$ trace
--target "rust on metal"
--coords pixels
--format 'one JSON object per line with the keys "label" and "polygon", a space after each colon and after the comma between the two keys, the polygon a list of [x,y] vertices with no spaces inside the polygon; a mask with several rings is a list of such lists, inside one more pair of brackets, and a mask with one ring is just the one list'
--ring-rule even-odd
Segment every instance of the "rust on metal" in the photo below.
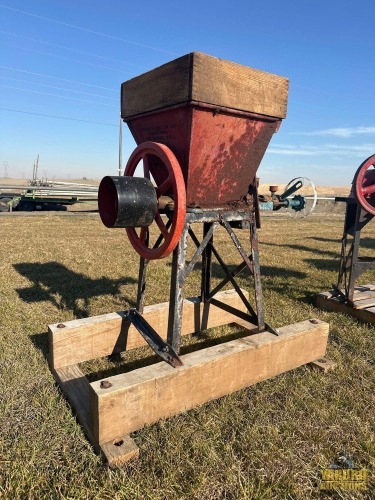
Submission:
{"label": "rust on metal", "polygon": [[[257,170],[272,136],[276,131],[280,123],[280,119],[228,109],[193,103],[185,103],[180,105],[133,117],[126,120],[137,144],[149,141],[165,144],[172,150],[181,166],[186,186],[187,196],[186,203],[188,207],[215,208],[230,205],[244,206],[249,185],[253,183]],[[164,180],[165,170],[156,156],[148,159],[149,170],[159,186]],[[172,192],[164,192],[166,196],[171,196]]]}

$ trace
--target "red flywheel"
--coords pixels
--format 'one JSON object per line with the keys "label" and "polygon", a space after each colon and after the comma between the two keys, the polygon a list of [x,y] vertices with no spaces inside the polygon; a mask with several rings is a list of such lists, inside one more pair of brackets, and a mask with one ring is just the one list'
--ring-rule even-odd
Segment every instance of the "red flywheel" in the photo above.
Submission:
{"label": "red flywheel", "polygon": [[361,164],[356,173],[353,182],[353,190],[358,201],[364,210],[373,215],[375,215],[375,155],[372,155]]}
{"label": "red flywheel", "polygon": [[[167,256],[174,250],[178,243],[185,223],[186,207],[186,195],[184,179],[179,163],[172,151],[166,146],[162,144],[154,142],[143,142],[133,152],[129,159],[124,172],[124,176],[134,176],[136,168],[141,160],[143,160],[143,169],[144,177],[150,179],[152,174],[158,200],[163,195],[168,195],[172,197],[174,202],[173,214],[169,223],[164,222],[158,209],[154,219],[160,233],[156,247],[149,247],[147,233],[149,228],[141,228],[138,234],[135,228],[126,228],[127,235],[132,245],[139,255],[146,259],[151,260],[163,258]],[[155,162],[155,156],[157,161],[157,171],[153,171],[152,166]]]}

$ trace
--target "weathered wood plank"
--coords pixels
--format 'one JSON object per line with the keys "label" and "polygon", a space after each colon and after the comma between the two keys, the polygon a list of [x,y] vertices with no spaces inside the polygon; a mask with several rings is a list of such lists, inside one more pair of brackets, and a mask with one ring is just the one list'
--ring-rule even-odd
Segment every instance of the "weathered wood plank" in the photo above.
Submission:
{"label": "weathered wood plank", "polygon": [[[91,412],[90,405],[89,393],[91,389],[90,385],[80,368],[76,365],[69,366],[54,370],[54,375],[60,387],[76,414],[78,420],[82,426],[86,435],[97,453],[101,455],[107,461],[110,466],[116,466],[126,462],[133,458],[138,456],[139,450],[135,443],[128,435],[106,443],[99,444],[96,442],[89,425],[89,416]],[[96,412],[95,407],[91,411]]]}
{"label": "weathered wood plank", "polygon": [[54,370],[53,373],[62,391],[75,411],[78,420],[81,424],[88,438],[92,441],[93,437],[90,431],[89,424],[89,397],[90,385],[87,379],[77,364],[69,366],[63,367]]}
{"label": "weathered wood plank", "polygon": [[362,301],[360,300],[368,299],[372,298],[373,300],[375,297],[375,291],[363,291],[358,293],[354,292],[353,302]]}
{"label": "weathered wood plank", "polygon": [[286,112],[289,81],[286,78],[197,52],[193,52],[161,66],[123,83],[121,90],[121,114],[124,119],[140,114],[191,101],[196,101],[213,105],[280,118],[285,118]]}
{"label": "weathered wood plank", "polygon": [[368,290],[375,290],[375,284],[364,284],[366,285],[361,285],[363,289],[364,288]]}
{"label": "weathered wood plank", "polygon": [[[57,323],[48,327],[49,336],[50,364],[52,369],[63,367],[146,345],[145,341],[134,327],[124,317],[123,312],[119,312],[65,322],[63,328],[58,328]],[[236,317],[215,306],[201,303],[198,298],[184,299],[182,319],[182,336],[205,329],[227,324],[234,321]],[[164,340],[167,333],[169,302],[145,307],[143,316]],[[217,299],[246,313],[245,307],[235,290],[229,290],[216,294]],[[243,293],[248,296],[247,292]]]}
{"label": "weathered wood plank", "polygon": [[286,78],[221,59],[196,52],[193,57],[192,100],[250,112],[281,118],[285,118],[286,112],[289,80]]}
{"label": "weathered wood plank", "polygon": [[325,373],[332,370],[336,368],[337,364],[337,363],[331,360],[330,360],[323,356],[323,357],[317,359],[310,363],[310,365]]}
{"label": "weathered wood plank", "polygon": [[325,355],[329,327],[327,323],[306,321],[280,328],[281,335],[277,336],[267,333],[257,334],[191,353],[182,356],[183,366],[174,369],[165,363],[160,363],[108,378],[111,387],[104,389],[100,387],[100,381],[91,383],[90,395],[92,407],[96,407],[98,411],[91,414],[91,428],[97,441],[101,443],[132,432],[165,417],[179,413],[196,406],[308,363]]}
{"label": "weathered wood plank", "polygon": [[333,299],[322,296],[319,294],[316,298],[316,303],[317,307],[328,311],[339,312],[353,316],[366,323],[375,324],[375,308],[371,308],[365,309],[354,308],[346,304]]}
{"label": "weathered wood plank", "polygon": [[139,449],[132,439],[127,435],[112,441],[99,445],[100,449],[100,453],[107,462],[110,467],[114,467],[122,465],[130,460],[139,456]]}
{"label": "weathered wood plank", "polygon": [[366,309],[366,308],[375,306],[375,298],[374,297],[366,299],[362,300],[359,300],[358,297],[354,303],[354,308],[357,309]]}

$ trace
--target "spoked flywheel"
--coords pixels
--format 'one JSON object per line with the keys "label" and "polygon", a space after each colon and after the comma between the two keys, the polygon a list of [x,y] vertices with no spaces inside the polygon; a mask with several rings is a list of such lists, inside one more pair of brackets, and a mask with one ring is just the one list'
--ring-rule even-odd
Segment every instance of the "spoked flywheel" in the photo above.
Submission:
{"label": "spoked flywheel", "polygon": [[154,142],[143,142],[135,149],[129,159],[124,172],[124,176],[134,176],[137,167],[141,160],[143,161],[143,176],[152,181],[155,187],[157,199],[160,200],[161,196],[168,195],[173,201],[173,209],[168,220],[162,217],[158,207],[151,228],[156,224],[159,235],[153,247],[149,246],[148,227],[142,227],[138,229],[131,227],[126,227],[126,231],[133,248],[144,258],[150,260],[163,258],[169,255],[177,245],[185,223],[186,207],[186,195],[184,178],[178,161],[172,151],[165,145]]}
{"label": "spoked flywheel", "polygon": [[373,215],[375,215],[375,155],[372,155],[360,165],[355,175],[353,182],[353,187],[352,189],[358,201],[364,210]]}

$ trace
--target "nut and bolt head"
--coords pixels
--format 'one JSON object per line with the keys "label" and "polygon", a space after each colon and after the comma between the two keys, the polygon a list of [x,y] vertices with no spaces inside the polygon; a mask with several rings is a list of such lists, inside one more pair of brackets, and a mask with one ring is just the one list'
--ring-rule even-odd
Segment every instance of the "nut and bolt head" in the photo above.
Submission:
{"label": "nut and bolt head", "polygon": [[319,322],[319,320],[315,319],[310,319],[309,321],[313,324],[318,324]]}
{"label": "nut and bolt head", "polygon": [[108,380],[102,380],[100,383],[100,388],[103,389],[107,389],[113,386],[112,385]]}
{"label": "nut and bolt head", "polygon": [[58,323],[60,324],[57,324],[57,328],[62,329],[60,328],[65,328],[66,326],[66,325],[62,323]]}

